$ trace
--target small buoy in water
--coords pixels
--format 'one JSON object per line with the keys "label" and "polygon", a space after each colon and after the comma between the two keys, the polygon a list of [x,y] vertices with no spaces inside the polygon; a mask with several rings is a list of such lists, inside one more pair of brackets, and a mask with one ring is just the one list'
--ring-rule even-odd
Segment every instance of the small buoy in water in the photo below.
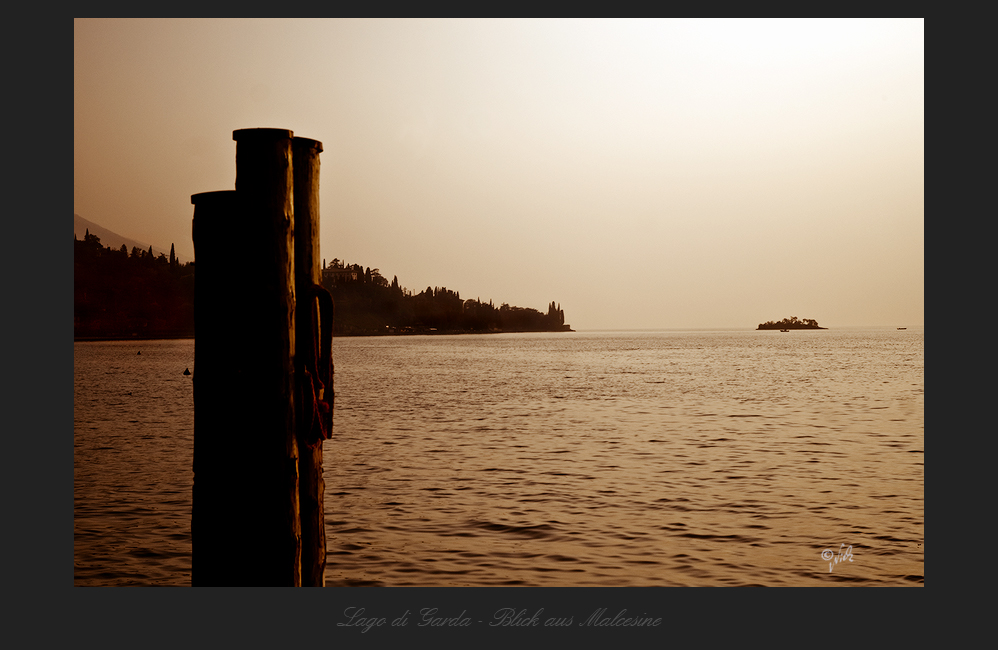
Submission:
{"label": "small buoy in water", "polygon": [[138,351],[137,354],[140,355],[141,355],[141,351]]}
{"label": "small buoy in water", "polygon": [[191,375],[189,368],[186,368],[184,372],[182,373],[185,375]]}

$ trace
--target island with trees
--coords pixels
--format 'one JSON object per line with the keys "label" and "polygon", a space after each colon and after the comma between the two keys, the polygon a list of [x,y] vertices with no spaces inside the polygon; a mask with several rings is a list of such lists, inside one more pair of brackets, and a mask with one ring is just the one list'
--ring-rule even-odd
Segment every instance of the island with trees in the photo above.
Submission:
{"label": "island with trees", "polygon": [[828,329],[819,326],[816,320],[812,319],[806,319],[800,320],[795,316],[788,319],[786,318],[777,322],[770,321],[758,325],[758,330],[800,330],[804,329],[817,330],[821,330]]}

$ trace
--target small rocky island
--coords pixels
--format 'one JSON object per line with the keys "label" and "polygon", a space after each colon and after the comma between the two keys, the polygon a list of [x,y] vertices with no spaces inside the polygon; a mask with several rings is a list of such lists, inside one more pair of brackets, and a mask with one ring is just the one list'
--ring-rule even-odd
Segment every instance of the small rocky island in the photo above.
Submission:
{"label": "small rocky island", "polygon": [[828,329],[819,326],[816,320],[810,319],[799,320],[795,315],[793,317],[776,322],[770,321],[760,324],[757,329],[760,330],[776,330],[809,329],[819,329],[817,330]]}

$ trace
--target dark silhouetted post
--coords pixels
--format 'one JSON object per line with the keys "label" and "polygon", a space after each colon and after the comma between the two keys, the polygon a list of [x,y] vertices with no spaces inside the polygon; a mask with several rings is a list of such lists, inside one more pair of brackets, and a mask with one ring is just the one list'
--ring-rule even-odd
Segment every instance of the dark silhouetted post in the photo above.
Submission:
{"label": "dark silhouetted post", "polygon": [[301,585],[301,527],[299,511],[298,445],[295,428],[294,221],[291,131],[279,129],[246,129],[233,132],[236,143],[236,192],[215,192],[195,195],[194,239],[197,257],[196,319],[194,508],[192,517],[193,585],[244,585],[297,586]]}
{"label": "dark silhouetted post", "polygon": [[315,294],[321,281],[319,243],[319,155],[323,149],[320,141],[297,137],[292,140],[294,185],[296,302],[296,379],[299,383],[299,405],[297,418],[299,459],[299,499],[301,522],[301,586],[323,586],[326,555],[323,494],[324,490],[322,440],[331,433],[333,391],[331,371],[331,346],[332,313],[322,308],[323,303]]}
{"label": "dark silhouetted post", "polygon": [[194,471],[192,529],[192,586],[247,584],[251,557],[241,543],[247,535],[245,528],[247,509],[239,498],[241,465],[245,451],[238,445],[246,443],[237,432],[245,419],[234,407],[236,390],[231,380],[242,360],[237,340],[232,339],[238,296],[233,286],[231,260],[225,253],[233,244],[231,232],[242,216],[236,192],[231,190],[192,195],[194,207],[193,238],[197,260],[195,363],[194,382]]}

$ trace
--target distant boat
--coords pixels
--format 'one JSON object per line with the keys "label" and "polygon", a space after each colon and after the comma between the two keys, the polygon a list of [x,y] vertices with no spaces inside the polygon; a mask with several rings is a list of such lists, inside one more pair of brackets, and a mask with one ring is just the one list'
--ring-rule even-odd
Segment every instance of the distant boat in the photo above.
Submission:
{"label": "distant boat", "polygon": [[906,327],[898,327],[897,330],[906,330]]}
{"label": "distant boat", "polygon": [[787,329],[782,329],[779,331],[784,332],[788,332],[791,330]]}

